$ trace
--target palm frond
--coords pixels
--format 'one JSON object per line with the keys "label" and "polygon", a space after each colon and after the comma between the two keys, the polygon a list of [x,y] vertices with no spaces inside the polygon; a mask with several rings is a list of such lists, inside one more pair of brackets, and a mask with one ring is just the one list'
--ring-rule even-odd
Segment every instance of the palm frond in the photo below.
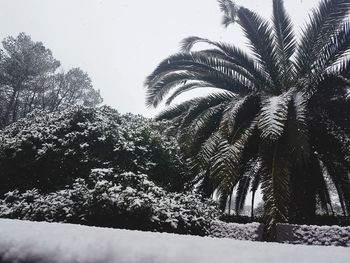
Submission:
{"label": "palm frond", "polygon": [[181,128],[185,128],[190,124],[194,122],[199,116],[200,115],[207,110],[220,104],[224,104],[236,98],[235,94],[234,94],[227,92],[216,92],[218,93],[213,93],[206,96],[197,98],[196,103],[193,103],[192,108],[191,106],[188,110],[181,123]]}
{"label": "palm frond", "polygon": [[226,27],[234,23],[236,19],[236,15],[238,7],[237,6],[233,1],[229,0],[218,0],[219,5],[220,9],[223,13],[223,15],[222,24]]}
{"label": "palm frond", "polygon": [[289,167],[289,161],[282,149],[283,146],[277,144],[270,148],[265,150],[266,152],[262,155],[263,159],[261,180],[262,186],[263,197],[265,208],[264,208],[266,220],[266,226],[268,235],[268,239],[273,240],[276,234],[275,229],[277,223],[285,222],[288,221],[288,208],[290,196],[289,179],[290,174]]}
{"label": "palm frond", "polygon": [[333,67],[335,63],[342,63],[337,61],[350,52],[350,22],[348,22],[343,24],[337,32],[332,35],[327,45],[323,48],[318,57],[315,63],[315,67],[320,73],[330,67],[330,72],[337,73],[337,66],[334,71]]}
{"label": "palm frond", "polygon": [[145,83],[147,88],[146,103],[149,107],[152,105],[156,107],[159,103],[170,90],[178,85],[190,80],[204,81],[218,88],[238,93],[245,93],[255,89],[253,83],[243,76],[230,68],[225,61],[210,57],[205,56],[199,52],[189,54],[187,53],[181,53],[174,55],[163,61],[147,79]]}
{"label": "palm frond", "polygon": [[201,169],[206,171],[210,169],[210,164],[211,166],[212,159],[214,156],[218,151],[218,150],[222,148],[222,145],[227,143],[227,140],[221,136],[221,134],[217,132],[215,132],[203,143],[198,153],[192,158],[191,159],[192,169],[196,170]]}
{"label": "palm frond", "polygon": [[198,102],[198,99],[196,98],[181,103],[176,105],[170,106],[165,109],[161,112],[155,117],[155,120],[170,120],[175,118],[183,114],[189,110],[191,106],[192,106]]}
{"label": "palm frond", "polygon": [[348,14],[350,9],[350,2],[347,0],[323,0],[319,5],[317,9],[315,9],[310,17],[310,21],[302,34],[301,40],[298,46],[298,51],[295,59],[297,71],[299,76],[304,76],[306,77],[312,72],[314,64],[321,52],[321,51],[328,42],[334,32],[344,20]]}
{"label": "palm frond", "polygon": [[221,121],[219,129],[226,135],[229,141],[232,141],[233,132],[238,129],[238,127],[244,128],[241,123],[247,123],[249,128],[251,120],[255,118],[260,108],[259,98],[253,95],[249,95],[244,97],[237,100],[233,100],[229,103],[228,103],[223,115],[222,121]]}
{"label": "palm frond", "polygon": [[275,92],[280,92],[278,90],[281,86],[280,79],[280,75],[276,53],[274,46],[274,42],[271,29],[268,24],[264,19],[254,12],[242,7],[238,12],[238,21],[250,43],[251,49],[270,76],[273,82],[274,86]]}
{"label": "palm frond", "polygon": [[234,187],[237,183],[239,181],[240,175],[238,171],[238,162],[240,153],[226,141],[226,143],[222,143],[219,145],[218,150],[212,158],[210,174],[211,178],[215,181],[218,182],[218,186],[222,188],[229,187]]}
{"label": "palm frond", "polygon": [[307,115],[308,116],[307,104],[307,100],[305,94],[298,92],[293,95],[292,102],[289,106],[289,110],[286,127],[286,137],[289,150],[292,157],[296,165],[303,165],[309,159],[309,155],[311,150],[311,146],[309,140],[310,132],[309,132]]}
{"label": "palm frond", "polygon": [[[198,134],[199,131],[204,129],[205,128],[205,124],[212,124],[213,119],[217,119],[217,115],[218,116],[222,115],[222,111],[223,111],[224,106],[221,102],[221,104],[209,108],[204,111],[197,116],[191,123],[188,127],[188,131],[187,131],[190,135],[191,139],[199,139]],[[218,123],[221,120],[217,120]],[[184,128],[183,124],[182,122],[182,127]],[[210,135],[209,133],[208,138]]]}
{"label": "palm frond", "polygon": [[340,75],[348,79],[350,79],[350,56],[349,56],[345,58],[334,68],[336,68],[335,72],[336,72]]}
{"label": "palm frond", "polygon": [[328,207],[331,206],[331,200],[329,190],[326,181],[325,182],[324,172],[321,164],[322,164],[317,155],[318,154],[312,153],[311,155],[310,162],[310,166],[309,170],[312,180],[313,184],[316,189],[316,193],[319,199],[320,204],[322,209],[328,212]]}
{"label": "palm frond", "polygon": [[238,184],[237,189],[236,199],[235,206],[236,213],[238,213],[242,211],[243,210],[247,194],[248,194],[249,186],[251,186],[252,191],[256,191],[258,187],[259,183],[259,177],[258,173],[260,168],[259,158],[254,158],[256,159],[251,159],[246,166],[246,170]]}
{"label": "palm frond", "polygon": [[245,174],[239,181],[237,188],[235,203],[235,209],[237,214],[239,214],[244,208],[246,197],[248,193],[249,187],[251,182],[251,178],[250,176]]}
{"label": "palm frond", "polygon": [[246,53],[240,49],[236,47],[229,44],[218,42],[213,41],[203,38],[193,36],[184,39],[181,44],[181,48],[183,52],[190,52],[196,43],[206,43],[214,46],[217,50],[206,50],[203,52],[209,52],[209,54],[214,54],[217,56],[225,57],[228,61],[241,67],[248,72],[256,79],[260,86],[264,87],[268,85],[271,81],[267,73],[263,70],[261,65]]}
{"label": "palm frond", "polygon": [[324,112],[319,112],[318,114],[314,114],[314,117],[310,125],[313,131],[313,144],[318,155],[324,166],[331,178],[337,190],[340,201],[344,209],[348,207],[347,213],[350,212],[348,204],[350,204],[350,184],[349,180],[350,166],[349,150],[347,145],[350,141],[349,136],[341,137],[344,135],[338,127],[336,127],[335,123],[328,119]]}
{"label": "palm frond", "polygon": [[255,194],[258,189],[258,188],[261,183],[261,175],[260,177],[262,167],[261,164],[261,159],[259,158],[258,157],[256,161],[255,171],[254,169],[255,174],[252,180],[251,185],[252,198],[251,201],[251,218],[254,218],[254,212]]}
{"label": "palm frond", "polygon": [[260,184],[261,176],[260,177],[262,166],[262,162],[260,156],[259,157],[255,159],[255,163],[254,168],[253,166],[251,172],[253,179],[251,185],[251,190],[252,192],[256,192],[257,191]]}
{"label": "palm frond", "polygon": [[176,98],[180,95],[188,91],[198,88],[214,88],[216,87],[211,84],[203,81],[192,81],[194,82],[186,83],[185,83],[176,89],[171,96],[169,96],[165,103],[167,106],[171,104],[175,98]]}
{"label": "palm frond", "polygon": [[280,138],[285,129],[285,125],[287,120],[288,114],[288,108],[291,98],[291,92],[287,92],[279,96],[268,97],[263,103],[263,104],[259,118],[259,122],[258,125],[261,132],[261,137],[263,140],[267,140],[275,141]]}
{"label": "palm frond", "polygon": [[[337,146],[338,150],[339,151],[337,157],[341,152],[342,154],[341,155],[346,163],[349,163],[344,165],[348,167],[350,173],[350,135],[346,132],[332,120],[329,118],[323,116],[322,123],[325,130],[330,137],[331,135],[333,139],[336,143],[337,141],[338,148]],[[335,146],[334,143],[333,146]]]}
{"label": "palm frond", "polygon": [[250,127],[244,130],[240,130],[239,134],[236,139],[232,144],[227,141],[221,144],[219,149],[215,155],[212,158],[211,166],[212,168],[211,172],[212,176],[219,178],[230,178],[233,188],[236,185],[240,178],[240,169],[242,155],[249,139],[255,134],[256,126],[256,121],[252,121]]}
{"label": "palm frond", "polygon": [[284,7],[283,0],[273,0],[273,21],[275,37],[276,48],[276,52],[278,59],[279,63],[283,70],[282,76],[286,79],[284,82],[285,85],[290,81],[291,73],[293,69],[292,67],[293,65],[290,59],[294,53],[296,45],[293,27],[291,20]]}
{"label": "palm frond", "polygon": [[333,183],[336,188],[338,195],[340,203],[345,214],[350,215],[350,180],[346,170],[345,171],[344,167],[336,163],[331,161],[327,156],[323,155],[321,158]]}
{"label": "palm frond", "polygon": [[350,127],[349,123],[350,117],[350,100],[346,98],[346,94],[344,97],[337,97],[329,101],[324,108],[327,113],[327,117],[335,123],[335,124],[343,129],[346,134],[350,134]]}
{"label": "palm frond", "polygon": [[192,156],[199,152],[201,146],[211,135],[213,133],[217,130],[218,125],[221,119],[224,107],[223,103],[214,106],[207,109],[201,113],[194,119],[193,118],[189,125],[183,126],[183,122],[180,126],[182,130],[181,135],[179,139],[181,144],[187,149],[183,149],[188,156]]}

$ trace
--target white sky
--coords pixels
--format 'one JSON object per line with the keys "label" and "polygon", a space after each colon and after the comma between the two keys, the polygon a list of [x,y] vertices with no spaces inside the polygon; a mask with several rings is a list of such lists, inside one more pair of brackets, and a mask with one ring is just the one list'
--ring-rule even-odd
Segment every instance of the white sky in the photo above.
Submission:
{"label": "white sky", "polygon": [[[96,89],[100,89],[105,103],[114,107],[122,113],[131,112],[151,116],[159,110],[150,110],[145,108],[145,90],[143,86],[144,79],[157,65],[162,59],[178,51],[180,41],[185,37],[194,35],[208,38],[212,40],[229,42],[242,47],[245,41],[237,25],[225,29],[221,24],[221,15],[216,0],[59,0],[0,0],[0,39],[10,36],[16,36],[21,32],[31,35],[34,41],[42,41],[46,47],[51,49],[55,57],[60,60],[65,70],[74,67],[79,67],[88,72]],[[301,27],[306,18],[310,8],[317,6],[318,0],[285,0],[285,4],[297,29]],[[272,0],[236,0],[238,4],[243,5],[256,11],[268,19],[271,15],[272,5]]]}

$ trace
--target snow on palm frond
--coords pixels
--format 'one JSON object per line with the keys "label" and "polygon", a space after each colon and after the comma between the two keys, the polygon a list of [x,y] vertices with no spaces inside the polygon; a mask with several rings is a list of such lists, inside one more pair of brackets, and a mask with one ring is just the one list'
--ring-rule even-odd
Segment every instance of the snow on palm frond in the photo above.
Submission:
{"label": "snow on palm frond", "polygon": [[290,91],[279,96],[267,97],[263,103],[263,106],[260,113],[258,125],[261,132],[262,139],[269,139],[273,141],[278,140],[284,131],[288,113],[288,106],[291,99]]}
{"label": "snow on palm frond", "polygon": [[[234,148],[225,140],[225,142],[221,142],[221,143],[218,148],[218,150],[212,158],[211,172],[211,176],[215,178],[221,178],[220,180],[225,177],[234,177],[238,178],[237,164],[238,164],[239,159],[239,155],[240,153]],[[233,181],[229,184],[233,183],[234,186],[234,181]]]}
{"label": "snow on palm frond", "polygon": [[294,96],[294,105],[296,113],[296,119],[299,124],[304,126],[306,125],[307,111],[306,107],[307,103],[307,101],[304,96],[303,93],[299,92],[297,92]]}
{"label": "snow on palm frond", "polygon": [[212,158],[212,174],[215,176],[219,175],[224,177],[226,176],[230,177],[233,183],[233,187],[238,182],[239,178],[239,168],[241,164],[241,160],[242,156],[244,150],[247,145],[247,143],[250,138],[254,133],[256,126],[256,121],[253,121],[250,127],[240,132],[236,139],[233,143],[226,142],[221,144],[221,146],[216,153]]}
{"label": "snow on palm frond", "polygon": [[236,118],[241,108],[247,100],[247,96],[246,96],[241,99],[233,101],[231,101],[225,110],[223,114],[223,116],[222,120],[220,124],[220,130],[226,131],[224,132],[229,135],[232,134],[232,133],[235,128],[235,124]]}
{"label": "snow on palm frond", "polygon": [[295,51],[296,44],[295,39],[292,22],[284,7],[283,0],[273,0],[273,21],[275,37],[276,49],[276,53],[283,72],[282,76],[285,77],[290,78],[290,73],[292,69],[292,63],[290,59]]}
{"label": "snow on palm frond", "polygon": [[216,132],[207,139],[202,145],[200,150],[196,155],[196,156],[192,158],[192,164],[195,166],[200,166],[196,168],[206,169],[204,170],[209,169],[213,158],[217,152],[221,149],[223,145],[227,144],[227,140],[223,138],[220,134]]}
{"label": "snow on palm frond", "polygon": [[191,155],[195,154],[201,147],[201,146],[208,138],[211,134],[217,130],[218,122],[219,124],[224,106],[223,104],[219,104],[215,106],[208,109],[201,113],[186,126],[181,125],[182,132],[181,133],[179,139],[183,146],[184,151]]}
{"label": "snow on palm frond", "polygon": [[254,95],[248,95],[239,99],[233,100],[227,104],[219,127],[219,130],[223,132],[226,136],[230,143],[234,142],[237,137],[235,136],[240,134],[241,130],[247,129],[258,114],[260,109],[260,98]]}

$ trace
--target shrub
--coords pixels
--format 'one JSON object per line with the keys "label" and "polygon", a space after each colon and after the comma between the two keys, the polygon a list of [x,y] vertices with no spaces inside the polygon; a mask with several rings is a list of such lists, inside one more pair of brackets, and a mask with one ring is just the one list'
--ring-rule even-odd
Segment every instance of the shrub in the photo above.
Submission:
{"label": "shrub", "polygon": [[229,223],[218,220],[212,222],[209,233],[210,237],[225,238],[230,238],[235,239],[242,240],[261,241],[263,234],[263,225],[257,222],[251,223],[242,224],[234,223]]}
{"label": "shrub", "polygon": [[161,231],[187,234],[206,235],[212,220],[219,214],[216,206],[212,201],[203,199],[199,195],[179,193],[169,193],[149,180],[147,175],[130,172],[126,172],[119,174],[111,169],[92,169],[88,179],[76,178],[71,187],[47,194],[42,194],[36,189],[26,191],[22,194],[17,190],[6,193],[4,199],[0,201],[0,217],[42,221],[76,223],[91,225],[123,228],[156,231]]}
{"label": "shrub", "polygon": [[189,177],[189,171],[182,157],[177,143],[173,137],[162,135],[162,131],[169,125],[165,122],[156,122],[138,115],[129,114],[121,115],[116,111],[108,107],[94,108],[76,106],[66,110],[49,114],[37,111],[0,131],[0,196],[5,193],[16,189],[23,191],[35,188],[42,192],[48,193],[62,189],[67,185],[71,185],[77,177],[87,179],[91,169],[95,167],[112,168],[119,173],[130,171],[136,173],[147,173],[150,179],[166,189],[174,191],[182,189]]}
{"label": "shrub", "polygon": [[343,246],[350,247],[350,227],[330,226],[301,225],[283,224],[277,224],[277,242],[295,244],[312,245]]}

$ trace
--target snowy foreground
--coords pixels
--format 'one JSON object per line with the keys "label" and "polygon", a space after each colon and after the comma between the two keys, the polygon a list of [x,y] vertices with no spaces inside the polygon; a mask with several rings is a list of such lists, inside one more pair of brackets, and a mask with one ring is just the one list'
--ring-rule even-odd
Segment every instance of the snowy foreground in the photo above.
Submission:
{"label": "snowy foreground", "polygon": [[111,262],[125,263],[137,262],[141,263],[156,262],[162,263],[173,262],[209,263],[218,262],[237,262],[242,263],[255,262],[266,262],[270,263],[279,262],[296,262],[300,263],[307,262],[327,263],[332,262],[350,262],[350,249],[341,247],[329,247],[294,245],[233,240],[191,236],[101,228],[67,224],[22,221],[18,220],[0,219],[0,262],[36,262],[65,263],[72,262],[76,263]]}

